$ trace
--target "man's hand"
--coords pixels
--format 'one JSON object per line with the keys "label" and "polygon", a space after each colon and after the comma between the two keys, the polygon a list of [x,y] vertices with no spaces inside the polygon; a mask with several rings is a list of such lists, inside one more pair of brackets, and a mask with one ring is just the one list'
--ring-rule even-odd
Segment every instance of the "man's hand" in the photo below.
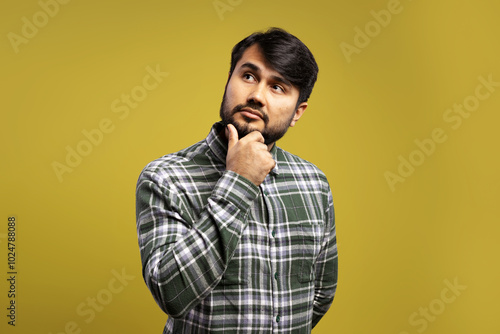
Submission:
{"label": "man's hand", "polygon": [[236,129],[232,124],[228,124],[226,130],[226,136],[228,139],[228,151],[226,159],[226,169],[233,171],[248,179],[257,186],[261,184],[269,172],[274,168],[276,163],[272,157],[261,133],[257,131],[253,131],[240,140]]}

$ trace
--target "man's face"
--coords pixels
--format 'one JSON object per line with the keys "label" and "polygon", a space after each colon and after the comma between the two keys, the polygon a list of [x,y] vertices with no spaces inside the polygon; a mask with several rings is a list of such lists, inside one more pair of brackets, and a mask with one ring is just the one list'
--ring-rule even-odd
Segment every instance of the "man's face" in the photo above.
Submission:
{"label": "man's face", "polygon": [[306,101],[296,106],[300,91],[290,83],[279,73],[272,69],[263,56],[258,45],[254,44],[245,50],[241,58],[236,65],[227,83],[220,111],[221,120],[226,124],[233,124],[237,130],[240,138],[255,130],[261,132],[267,145],[275,142],[285,134],[289,126],[294,126],[307,107]]}

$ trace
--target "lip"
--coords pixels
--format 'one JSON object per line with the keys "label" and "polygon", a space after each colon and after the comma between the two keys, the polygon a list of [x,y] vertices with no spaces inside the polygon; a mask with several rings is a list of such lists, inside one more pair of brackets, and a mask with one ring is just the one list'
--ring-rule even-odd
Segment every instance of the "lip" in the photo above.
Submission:
{"label": "lip", "polygon": [[240,110],[240,113],[244,116],[251,119],[262,120],[263,118],[261,114],[257,111],[250,108],[244,108]]}

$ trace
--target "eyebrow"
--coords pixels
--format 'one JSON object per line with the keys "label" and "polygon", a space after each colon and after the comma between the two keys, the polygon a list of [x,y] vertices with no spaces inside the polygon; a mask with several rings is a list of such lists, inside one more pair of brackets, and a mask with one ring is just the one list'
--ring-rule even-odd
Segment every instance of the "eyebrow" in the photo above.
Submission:
{"label": "eyebrow", "polygon": [[[272,75],[271,78],[273,80],[283,84],[289,87],[290,88],[293,86],[289,81],[280,76]],[[247,68],[256,72],[260,72],[261,70],[258,66],[250,62],[246,62],[239,67],[242,68]]]}

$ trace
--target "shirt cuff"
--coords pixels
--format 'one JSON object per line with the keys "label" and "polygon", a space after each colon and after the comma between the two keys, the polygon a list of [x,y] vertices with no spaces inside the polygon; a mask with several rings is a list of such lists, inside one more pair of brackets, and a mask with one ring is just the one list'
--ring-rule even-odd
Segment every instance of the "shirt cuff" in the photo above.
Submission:
{"label": "shirt cuff", "polygon": [[242,211],[247,211],[259,194],[259,188],[249,180],[235,172],[226,170],[214,188],[212,195],[216,198],[228,201],[234,204]]}

